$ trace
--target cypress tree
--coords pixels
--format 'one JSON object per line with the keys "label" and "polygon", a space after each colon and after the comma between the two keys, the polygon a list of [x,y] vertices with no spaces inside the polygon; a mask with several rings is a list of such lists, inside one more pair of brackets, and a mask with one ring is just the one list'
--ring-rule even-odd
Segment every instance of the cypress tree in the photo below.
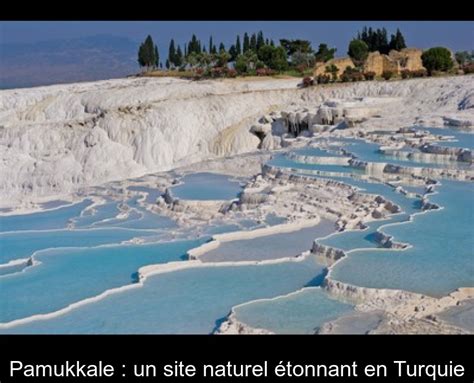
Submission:
{"label": "cypress tree", "polygon": [[167,59],[165,65],[168,70],[170,69],[170,63],[169,59]]}
{"label": "cypress tree", "polygon": [[250,39],[250,49],[254,52],[258,51],[257,50],[257,40],[255,32],[254,34],[253,33]]}
{"label": "cypress tree", "polygon": [[398,27],[395,35],[391,34],[391,40],[389,45],[390,49],[396,50],[399,51],[407,47],[406,46],[406,45],[404,37],[400,30],[399,31]]}
{"label": "cypress tree", "polygon": [[221,42],[219,46],[219,53],[224,52],[226,51],[225,46],[222,42]]}
{"label": "cypress tree", "polygon": [[138,52],[138,62],[141,68],[142,67],[146,66],[145,50],[145,46],[143,42],[142,44],[140,44]]}
{"label": "cypress tree", "polygon": [[180,46],[178,45],[177,51],[176,52],[175,61],[175,65],[179,67],[180,66],[183,64],[183,54]]}
{"label": "cypress tree", "polygon": [[247,33],[244,34],[243,45],[243,53],[246,53],[250,48],[250,41],[249,37]]}
{"label": "cypress tree", "polygon": [[209,53],[212,53],[210,54],[214,53],[213,50],[214,50],[213,45],[213,41],[212,36],[210,36],[209,43]]}
{"label": "cypress tree", "polygon": [[236,51],[236,56],[240,55],[242,53],[240,40],[240,36],[238,35],[237,35],[235,47]]}
{"label": "cypress tree", "polygon": [[237,53],[235,45],[231,45],[230,49],[229,47],[230,61],[235,61],[236,57],[237,57]]}
{"label": "cypress tree", "polygon": [[273,42],[273,38],[270,42],[270,46],[274,47],[275,45],[274,40]]}
{"label": "cypress tree", "polygon": [[157,46],[158,45],[155,45],[154,54],[155,58],[154,56],[155,61],[154,63],[154,67],[157,68],[159,67],[159,52]]}
{"label": "cypress tree", "polygon": [[265,41],[264,39],[263,32],[261,31],[259,31],[257,36],[256,47],[257,51],[261,46],[265,45]]}
{"label": "cypress tree", "polygon": [[138,53],[138,61],[140,66],[149,68],[151,67],[155,67],[157,63],[156,54],[157,56],[158,51],[150,35],[148,35],[144,42],[140,45]]}
{"label": "cypress tree", "polygon": [[176,53],[175,44],[173,39],[171,39],[169,47],[168,59],[171,64],[176,65],[175,62]]}

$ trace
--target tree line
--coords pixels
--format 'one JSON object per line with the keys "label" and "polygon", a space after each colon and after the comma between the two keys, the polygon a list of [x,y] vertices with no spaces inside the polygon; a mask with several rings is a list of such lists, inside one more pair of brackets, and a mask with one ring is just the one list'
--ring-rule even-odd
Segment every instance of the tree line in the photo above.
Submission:
{"label": "tree line", "polygon": [[[197,76],[210,77],[245,75],[265,75],[290,71],[302,74],[310,74],[317,62],[325,63],[334,58],[337,48],[331,48],[325,43],[319,44],[315,50],[310,41],[299,39],[280,39],[277,43],[265,36],[263,31],[248,34],[237,35],[233,43],[227,48],[223,42],[217,43],[211,35],[208,40],[203,42],[193,33],[190,40],[182,45],[176,43],[174,39],[170,40],[165,66],[167,70],[174,70],[183,71],[191,69],[195,72]],[[367,58],[370,52],[378,51],[383,54],[387,54],[392,50],[400,51],[406,47],[405,37],[399,29],[390,36],[385,28],[375,29],[365,27],[356,34],[349,44],[347,53],[357,67],[361,67]],[[158,68],[163,69],[163,64],[160,60],[158,48],[153,41],[152,37],[148,35],[144,42],[140,44],[138,52],[138,62],[141,67],[150,70]],[[447,57],[446,51],[439,49],[424,55],[428,71],[435,70],[442,68],[448,70],[452,68]],[[472,55],[466,52],[459,52],[456,58],[468,64],[472,63]],[[334,79],[337,75],[334,68],[330,67],[328,72]],[[430,58],[434,55],[435,59]]]}

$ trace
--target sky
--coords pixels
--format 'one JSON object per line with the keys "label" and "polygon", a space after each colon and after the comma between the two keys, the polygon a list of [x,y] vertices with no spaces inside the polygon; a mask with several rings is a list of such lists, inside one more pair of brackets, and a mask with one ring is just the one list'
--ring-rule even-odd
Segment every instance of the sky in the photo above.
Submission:
{"label": "sky", "polygon": [[281,38],[298,38],[311,40],[314,47],[323,41],[338,49],[338,56],[345,55],[348,42],[364,25],[375,27],[386,27],[389,33],[394,33],[398,26],[405,36],[408,46],[426,48],[439,45],[448,47],[455,51],[474,49],[474,22],[470,21],[318,21],[213,21],[70,21],[27,21],[0,22],[0,44],[13,43],[32,43],[57,39],[69,39],[104,34],[125,37],[137,42],[143,40],[147,34],[151,34],[158,46],[162,55],[166,54],[169,41],[172,37],[179,43],[184,43],[194,33],[206,43],[212,33],[215,42],[223,41],[227,45],[233,43],[237,34],[262,30],[266,37],[272,38],[276,41]]}

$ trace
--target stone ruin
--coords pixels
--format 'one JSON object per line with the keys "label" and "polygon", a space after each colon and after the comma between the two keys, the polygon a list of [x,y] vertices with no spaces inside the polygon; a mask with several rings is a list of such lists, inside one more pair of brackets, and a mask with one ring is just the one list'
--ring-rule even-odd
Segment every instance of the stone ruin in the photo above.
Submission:
{"label": "stone ruin", "polygon": [[[404,70],[416,71],[425,69],[422,64],[421,56],[423,52],[421,49],[413,48],[406,48],[399,51],[391,50],[388,55],[382,54],[377,51],[369,53],[369,55],[363,66],[363,72],[374,72],[376,76],[381,76],[384,71],[390,71],[399,74]],[[326,67],[333,65],[335,65],[339,70],[337,74],[339,78],[348,66],[352,68],[355,67],[352,61],[349,57],[332,59],[325,63],[317,63],[313,73],[315,77],[322,74],[327,74]]]}

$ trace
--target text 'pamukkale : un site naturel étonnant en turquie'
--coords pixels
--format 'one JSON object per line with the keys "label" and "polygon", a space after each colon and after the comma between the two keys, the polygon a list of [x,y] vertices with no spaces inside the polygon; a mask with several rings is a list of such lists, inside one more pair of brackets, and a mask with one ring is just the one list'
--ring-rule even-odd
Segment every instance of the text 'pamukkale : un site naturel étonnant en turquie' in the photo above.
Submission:
{"label": "text 'pamukkale : un site naturel \u00e9tonnant en turquie'", "polygon": [[435,381],[439,378],[446,377],[463,377],[465,372],[464,366],[451,362],[444,364],[429,364],[425,365],[411,364],[406,361],[394,361],[389,364],[367,365],[359,365],[355,361],[349,364],[299,364],[288,361],[282,361],[275,365],[271,365],[266,361],[260,364],[235,364],[230,361],[224,364],[205,364],[197,366],[177,361],[172,364],[161,365],[147,364],[114,366],[100,361],[96,364],[87,364],[76,361],[72,362],[68,361],[60,364],[25,364],[20,361],[10,361],[10,377],[82,377],[89,378],[119,376],[124,377],[128,376],[143,377],[192,377],[196,376],[209,377],[267,377],[271,376],[280,377],[385,377],[390,375],[401,378],[412,377],[428,377]]}

